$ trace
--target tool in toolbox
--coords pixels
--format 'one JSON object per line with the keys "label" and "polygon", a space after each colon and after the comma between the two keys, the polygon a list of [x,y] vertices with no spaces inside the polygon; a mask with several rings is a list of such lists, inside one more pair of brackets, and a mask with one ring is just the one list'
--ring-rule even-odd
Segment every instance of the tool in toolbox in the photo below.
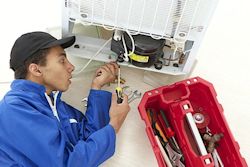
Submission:
{"label": "tool in toolbox", "polygon": [[156,117],[153,111],[151,110],[153,109],[148,109],[147,112],[148,117],[150,122],[151,122],[151,125],[153,129],[155,135],[157,135],[160,139],[161,143],[165,144],[166,142],[167,144],[167,139],[164,134],[156,120]]}
{"label": "tool in toolbox", "polygon": [[120,85],[120,78],[121,80],[120,74],[121,76],[120,71],[120,66],[118,66],[118,81],[116,89],[117,98],[117,102],[118,104],[122,103],[123,99],[122,94],[122,89]]}
{"label": "tool in toolbox", "polygon": [[[195,77],[180,81],[173,84],[164,86],[145,92],[140,102],[138,107],[141,117],[146,122],[146,132],[150,141],[158,163],[159,167],[172,167],[166,163],[164,152],[160,151],[162,145],[165,152],[170,161],[172,166],[178,166],[177,164],[173,164],[174,160],[171,156],[171,152],[177,157],[179,153],[175,152],[169,141],[166,127],[162,126],[164,122],[163,117],[158,114],[157,121],[163,132],[167,140],[167,144],[163,145],[160,136],[159,138],[161,145],[155,146],[157,142],[154,128],[148,120],[147,110],[150,108],[151,110],[156,111],[155,114],[159,113],[160,109],[164,109],[165,116],[167,116],[167,120],[174,131],[174,135],[185,160],[185,167],[247,167],[245,159],[241,156],[239,144],[235,140],[230,130],[227,122],[225,118],[222,105],[218,101],[216,97],[217,95],[211,83],[199,77]],[[203,137],[205,133],[209,134],[207,142]]]}
{"label": "tool in toolbox", "polygon": [[224,165],[216,149],[217,145],[218,147],[218,142],[220,141],[223,136],[223,133],[220,133],[212,134],[208,126],[210,122],[210,117],[204,111],[202,107],[199,107],[198,110],[193,115],[194,122],[195,122],[200,134],[201,134],[203,140],[205,144],[207,152],[212,154],[212,156],[214,164],[215,167],[224,167]]}
{"label": "tool in toolbox", "polygon": [[[200,110],[199,112],[195,112],[193,115],[193,118],[195,122],[198,129],[201,130],[206,129],[206,128],[210,122],[210,117],[208,116],[209,115],[203,112],[201,114]],[[201,110],[203,109],[198,109]]]}
{"label": "tool in toolbox", "polygon": [[216,149],[214,149],[214,151],[212,153],[214,161],[214,163],[215,167],[224,167],[224,165]]}
{"label": "tool in toolbox", "polygon": [[221,141],[220,140],[223,136],[223,134],[222,133],[211,135],[210,135],[206,133],[203,135],[203,139],[208,142],[207,147],[207,151],[210,153],[212,153],[214,150],[216,146],[217,142]]}
{"label": "tool in toolbox", "polygon": [[172,164],[172,166],[177,167],[185,167],[185,164],[181,161],[183,161],[183,155],[179,153],[174,150],[173,149],[169,144],[168,142],[166,145],[166,149],[171,160]]}
{"label": "tool in toolbox", "polygon": [[159,125],[156,120],[156,118],[152,110],[150,109],[148,109],[147,112],[148,117],[150,122],[153,129],[155,140],[156,138],[157,145],[158,145],[165,162],[168,166],[168,167],[172,167],[173,160],[170,160],[169,155],[166,149],[167,140]]}
{"label": "tool in toolbox", "polygon": [[[203,156],[208,154],[202,139],[197,127],[194,120],[191,112],[187,112],[185,115],[186,119],[193,136],[198,147],[198,149],[201,155]],[[190,104],[184,104],[183,107],[184,110],[189,110],[190,108]],[[206,159],[206,163],[209,164],[211,163],[209,159]]]}
{"label": "tool in toolbox", "polygon": [[[182,158],[183,156],[180,152],[179,148],[177,144],[178,143],[172,143],[171,145],[174,144],[174,146],[171,146],[170,147],[170,142],[168,139],[165,135],[161,128],[156,119],[159,118],[155,115],[158,115],[151,109],[147,109],[147,114],[155,135],[156,141],[164,159],[168,167],[173,167],[171,166],[178,167],[185,167],[184,163],[183,162],[184,159]],[[173,140],[169,138],[171,141],[172,142],[176,142],[174,141]],[[175,148],[173,149],[172,147],[173,147]],[[159,139],[159,143],[158,141]],[[176,151],[177,150],[179,151]]]}
{"label": "tool in toolbox", "polygon": [[[181,151],[176,141],[174,136],[174,132],[171,128],[164,112],[162,111],[164,110],[160,110],[160,113],[162,118],[164,122],[164,124],[166,128],[167,138],[172,149],[178,153],[182,155],[182,152]],[[184,157],[182,156],[181,160],[184,164]]]}
{"label": "tool in toolbox", "polygon": [[204,139],[206,143],[207,141],[207,151],[212,154],[214,162],[214,166],[217,167],[224,167],[224,165],[216,149],[216,148],[218,145],[218,143],[224,135],[222,134],[224,133],[220,133],[212,134],[210,129],[207,127],[206,126],[206,131],[203,135],[203,139]]}
{"label": "tool in toolbox", "polygon": [[165,161],[167,166],[169,167],[173,167],[168,156],[165,151],[162,145],[158,136],[156,134],[155,137],[157,144],[158,145],[162,155]]}

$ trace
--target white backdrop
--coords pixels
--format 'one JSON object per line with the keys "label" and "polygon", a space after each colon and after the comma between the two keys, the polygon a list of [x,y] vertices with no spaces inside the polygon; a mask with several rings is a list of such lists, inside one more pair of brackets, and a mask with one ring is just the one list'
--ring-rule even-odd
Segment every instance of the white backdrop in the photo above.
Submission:
{"label": "white backdrop", "polygon": [[[250,165],[250,144],[249,140],[250,120],[250,78],[248,73],[250,72],[250,53],[249,49],[250,29],[250,24],[249,20],[250,16],[250,0],[220,0],[197,56],[198,62],[191,76],[199,76],[213,83],[218,95],[218,98],[224,109],[224,113],[232,131],[241,148],[241,153]],[[1,54],[0,69],[0,99],[8,89],[8,84],[2,83],[13,80],[13,74],[9,67],[9,58],[10,50],[16,38],[20,35],[29,31],[44,30],[49,27],[57,27],[61,25],[61,0],[22,0],[8,1],[6,0],[1,2],[0,17],[1,24],[0,28],[1,32],[0,41]]]}

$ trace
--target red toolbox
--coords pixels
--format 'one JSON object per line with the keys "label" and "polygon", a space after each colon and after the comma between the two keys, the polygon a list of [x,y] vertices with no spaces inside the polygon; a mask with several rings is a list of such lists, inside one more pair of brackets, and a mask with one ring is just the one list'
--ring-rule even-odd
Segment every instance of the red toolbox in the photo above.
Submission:
{"label": "red toolbox", "polygon": [[241,155],[239,151],[239,146],[233,137],[223,113],[223,109],[221,105],[217,100],[216,96],[217,96],[212,84],[198,77],[184,80],[171,85],[160,87],[145,93],[138,107],[141,117],[145,121],[146,127],[146,132],[150,141],[158,163],[160,167],[182,166],[191,167],[223,167],[247,167],[246,161]]}

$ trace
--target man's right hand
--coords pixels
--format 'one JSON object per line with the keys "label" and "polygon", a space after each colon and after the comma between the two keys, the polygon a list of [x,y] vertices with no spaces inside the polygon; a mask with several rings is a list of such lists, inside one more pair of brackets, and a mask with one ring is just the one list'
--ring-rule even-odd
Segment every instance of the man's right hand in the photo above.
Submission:
{"label": "man's right hand", "polygon": [[118,104],[117,101],[117,96],[114,92],[112,95],[112,100],[110,110],[110,114],[109,112],[110,118],[110,123],[109,123],[114,129],[117,134],[122,125],[130,109],[130,107],[128,103],[128,99],[127,95],[123,94],[123,99],[122,103]]}

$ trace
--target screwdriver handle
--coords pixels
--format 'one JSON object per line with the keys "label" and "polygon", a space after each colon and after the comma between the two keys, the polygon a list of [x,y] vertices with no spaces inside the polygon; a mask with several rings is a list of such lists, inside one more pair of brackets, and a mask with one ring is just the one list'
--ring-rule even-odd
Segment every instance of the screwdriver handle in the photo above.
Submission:
{"label": "screwdriver handle", "polygon": [[122,88],[121,87],[117,87],[116,90],[117,98],[117,102],[118,104],[122,103],[123,100],[122,95]]}
{"label": "screwdriver handle", "polygon": [[123,99],[119,97],[118,96],[117,103],[119,104],[123,102]]}
{"label": "screwdriver handle", "polygon": [[162,117],[167,128],[170,128],[170,125],[168,121],[164,112],[162,111],[164,110],[160,110],[160,113]]}

